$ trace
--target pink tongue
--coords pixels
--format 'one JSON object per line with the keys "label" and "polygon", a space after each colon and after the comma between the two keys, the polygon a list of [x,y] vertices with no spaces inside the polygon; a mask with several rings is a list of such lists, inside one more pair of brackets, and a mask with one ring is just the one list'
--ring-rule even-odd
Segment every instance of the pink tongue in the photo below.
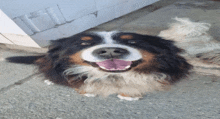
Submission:
{"label": "pink tongue", "polygon": [[130,61],[125,61],[117,59],[112,59],[114,60],[111,59],[106,60],[101,62],[97,62],[95,63],[101,67],[103,67],[107,69],[108,70],[122,70],[126,68],[126,67],[131,65],[132,62]]}

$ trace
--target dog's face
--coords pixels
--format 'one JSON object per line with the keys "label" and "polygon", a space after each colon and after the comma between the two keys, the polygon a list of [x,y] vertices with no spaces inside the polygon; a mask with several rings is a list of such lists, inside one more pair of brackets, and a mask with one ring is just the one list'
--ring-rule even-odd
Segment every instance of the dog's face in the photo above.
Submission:
{"label": "dog's face", "polygon": [[[132,68],[136,62],[137,62],[142,59],[142,55],[140,51],[137,49],[128,45],[128,44],[132,45],[133,43],[133,45],[138,41],[130,34],[119,34],[112,32],[100,32],[96,34],[96,37],[100,37],[98,38],[101,39],[101,43],[97,45],[93,46],[82,51],[81,57],[82,59],[90,64],[93,64],[94,67],[95,65],[104,71],[113,72],[127,71],[127,70]],[[96,39],[90,38],[91,40],[95,40]]]}
{"label": "dog's face", "polygon": [[[131,87],[136,87],[136,83],[140,85],[144,84],[143,87],[149,86],[149,80],[155,80],[155,81],[159,79],[162,83],[166,82],[170,83],[175,81],[187,74],[190,66],[185,59],[178,55],[182,50],[173,45],[173,41],[165,40],[159,37],[144,35],[134,33],[118,32],[95,32],[91,33],[83,33],[67,38],[58,40],[53,42],[47,55],[42,59],[38,61],[41,71],[45,73],[52,81],[59,82],[67,81],[71,85],[77,84],[78,89],[86,83],[91,86],[96,84],[94,82],[100,81],[99,84],[102,85],[107,84],[114,88],[118,87],[128,86],[128,82],[133,82]],[[107,83],[110,79],[111,84]],[[163,77],[162,81],[159,77]],[[122,84],[122,81],[127,82]],[[119,86],[115,86],[116,83]],[[108,90],[112,90],[109,87]],[[81,82],[80,84],[77,82]],[[148,82],[148,84],[144,83]]]}

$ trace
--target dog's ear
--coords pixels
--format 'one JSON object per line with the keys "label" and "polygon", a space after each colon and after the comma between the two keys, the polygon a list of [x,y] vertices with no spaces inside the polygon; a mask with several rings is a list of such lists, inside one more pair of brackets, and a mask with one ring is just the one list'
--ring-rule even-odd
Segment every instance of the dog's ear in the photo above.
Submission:
{"label": "dog's ear", "polygon": [[191,65],[182,57],[178,55],[168,54],[162,54],[158,56],[157,57],[156,59],[158,63],[157,67],[159,71],[160,72],[164,72],[162,73],[168,74],[170,75],[172,79],[171,82],[175,82],[182,78],[183,78],[189,74],[189,70],[193,68],[192,65]]}
{"label": "dog's ear", "polygon": [[7,61],[13,63],[30,64],[35,64],[35,61],[39,59],[40,58],[44,57],[44,55],[40,55],[38,56],[24,56],[10,57],[6,58]]}

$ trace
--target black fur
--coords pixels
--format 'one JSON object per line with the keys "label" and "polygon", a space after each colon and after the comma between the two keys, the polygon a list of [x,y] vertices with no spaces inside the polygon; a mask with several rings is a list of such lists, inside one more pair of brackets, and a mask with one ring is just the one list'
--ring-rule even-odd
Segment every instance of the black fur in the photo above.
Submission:
{"label": "black fur", "polygon": [[[156,36],[143,35],[132,33],[119,33],[113,36],[114,41],[115,40],[119,43],[127,45],[140,49],[145,50],[152,53],[160,54],[164,52],[169,52],[174,54],[182,52],[184,50],[177,48],[178,47],[174,46],[174,42],[169,40],[166,40]],[[128,39],[130,40],[125,39],[121,39],[120,36],[123,35],[128,35],[126,34],[134,36],[133,39]],[[132,41],[135,41],[135,43],[130,42]]]}

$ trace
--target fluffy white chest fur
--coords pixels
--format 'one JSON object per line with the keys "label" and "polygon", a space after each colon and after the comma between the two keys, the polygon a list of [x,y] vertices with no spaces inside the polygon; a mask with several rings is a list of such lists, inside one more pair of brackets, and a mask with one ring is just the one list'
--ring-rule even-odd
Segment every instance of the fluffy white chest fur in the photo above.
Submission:
{"label": "fluffy white chest fur", "polygon": [[84,82],[85,84],[79,90],[90,94],[106,96],[116,93],[121,94],[126,94],[132,97],[137,97],[141,98],[144,93],[156,90],[163,90],[169,87],[166,85],[162,85],[159,82],[169,83],[164,80],[170,78],[170,77],[162,73],[158,73],[144,74],[136,73],[138,72],[129,71],[121,73],[113,73],[105,72],[101,71],[96,68],[85,66],[72,66],[74,67],[68,69],[63,73],[66,75],[73,75],[78,74],[78,77],[73,77],[76,79],[86,76],[88,77]]}

